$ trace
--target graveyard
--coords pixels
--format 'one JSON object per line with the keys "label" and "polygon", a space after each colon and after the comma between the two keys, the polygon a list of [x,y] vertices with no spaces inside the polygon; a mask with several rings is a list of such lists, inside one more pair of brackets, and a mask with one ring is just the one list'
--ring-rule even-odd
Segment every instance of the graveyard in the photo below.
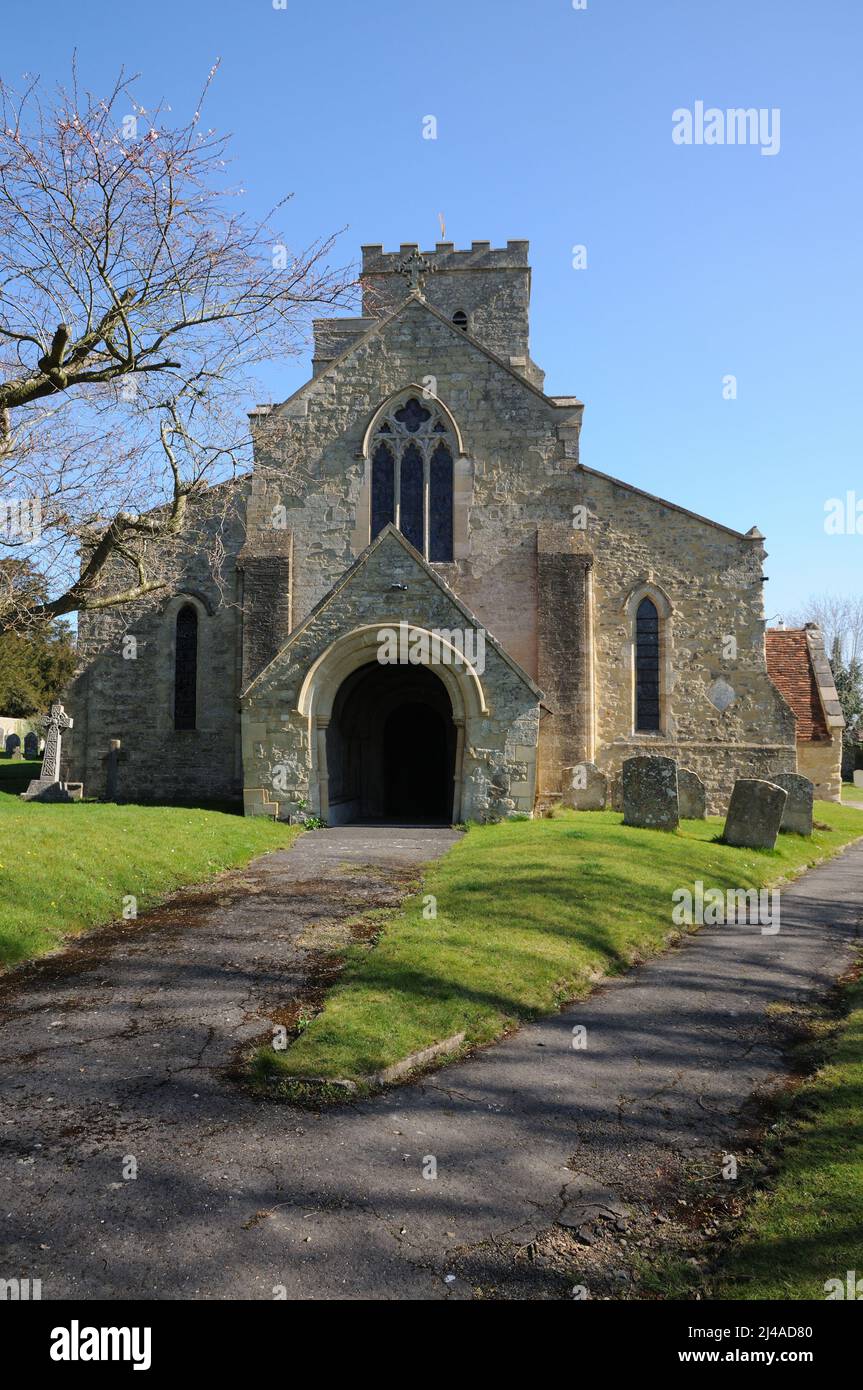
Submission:
{"label": "graveyard", "polygon": [[[622,1326],[620,1364],[723,1360],[825,1362],[841,1345],[828,1299],[863,1300],[863,596],[860,551],[855,184],[841,156],[859,145],[857,6],[782,21],[743,4],[718,27],[695,5],[450,6],[436,16],[451,60],[402,77],[406,46],[428,52],[428,16],[403,6],[231,6],[151,5],[147,15],[97,2],[35,24],[19,6],[5,22],[0,106],[0,1301],[46,1301],[56,1359],[223,1369],[249,1302],[590,1301],[589,1330]],[[399,178],[401,197],[385,207],[373,166]],[[44,1369],[46,1346],[25,1316],[25,1348]],[[358,104],[359,76],[387,93]],[[812,276],[798,274],[802,224]]]}
{"label": "graveyard", "polygon": [[[237,979],[254,1042],[205,1083],[220,1111],[262,1102],[256,1123],[274,1125],[311,1108],[342,1131],[364,1122],[345,1102],[371,1100],[391,1080],[414,1082],[418,1099],[462,1084],[457,1073],[491,1051],[502,1065],[513,1041],[531,1050],[535,1029],[565,1013],[573,1050],[579,1046],[572,1008],[603,1009],[605,991],[615,980],[639,982],[651,968],[719,925],[736,955],[735,932],[750,962],[728,987],[749,992],[751,971],[766,972],[767,998],[784,989],[772,976],[787,950],[774,905],[759,932],[753,904],[781,895],[863,836],[863,806],[812,800],[812,783],[787,773],[783,784],[738,778],[726,816],[705,816],[696,778],[666,758],[636,757],[624,768],[614,807],[594,811],[560,808],[538,817],[467,825],[442,856],[402,878],[396,896],[351,918],[336,960],[328,927],[332,885],[312,908],[304,971],[316,980],[315,932],[327,984],[308,1000],[289,980],[256,1011],[252,1003],[260,946],[250,945],[254,974]],[[159,932],[167,927],[168,985],[152,995],[155,1014],[134,1012],[131,1047],[143,1025],[146,1055],[162,1058],[178,1032],[169,1014],[176,970],[205,969],[198,1027],[211,1038],[222,966],[199,956],[198,933],[234,910],[251,930],[258,875],[289,846],[302,892],[291,910],[301,914],[309,847],[347,834],[208,810],[40,797],[40,787],[56,785],[37,762],[3,758],[0,774],[0,871],[4,908],[0,929],[0,963],[9,967],[54,951],[58,985],[52,1026],[63,1027],[63,979],[78,1012],[89,998],[86,982],[122,972],[127,950],[158,980]],[[644,1234],[638,1201],[628,1207],[625,1229],[650,1255],[633,1257],[633,1288],[615,1297],[801,1298],[819,1296],[810,1253],[814,1240],[830,1267],[851,1267],[855,1231],[863,1217],[859,1164],[844,1153],[863,1104],[860,987],[854,985],[807,1021],[831,1064],[805,1083],[803,1122],[788,1089],[785,1115],[767,1131],[775,1177],[754,1201],[748,1185],[744,1218],[712,1253],[710,1283],[694,1254],[702,1237],[673,1223]],[[609,1239],[584,1228],[554,1255],[562,1270],[575,1258],[600,1288]],[[83,1106],[94,1085],[121,1085],[130,1065],[121,1052],[100,1081],[85,1066],[72,1092]],[[260,1039],[266,1017],[300,1020],[285,1043]],[[702,1201],[695,1177],[680,1174],[671,1188],[672,1202]],[[711,896],[743,903],[742,915],[709,916]],[[623,1193],[638,1182],[630,1155],[620,1152]],[[691,891],[699,909],[682,919],[674,904]],[[731,1014],[720,1030],[724,1057],[736,1031]],[[661,989],[657,1003],[674,1036],[674,1012]],[[494,1277],[505,1284],[512,1267],[504,1253]],[[487,1109],[497,1111],[507,1089],[492,1088]],[[228,916],[231,975],[239,951]],[[497,1167],[481,1145],[473,1161]],[[79,934],[87,933],[85,953],[73,950]],[[122,1018],[113,989],[109,1017]],[[171,1142],[169,1125],[160,1127],[158,1143]],[[697,1044],[711,1056],[710,1030]],[[359,864],[357,884],[375,867]],[[245,1143],[248,1127],[239,1125],[235,1141]],[[191,1056],[181,1035],[180,1064]],[[690,1081],[680,1095],[694,1106]],[[721,1194],[711,1220],[722,1221]]]}
{"label": "graveyard", "polygon": [[[287,1050],[260,1049],[255,1060],[256,1074],[290,1083],[293,1077],[318,1076],[358,1082],[414,1052],[463,1031],[463,1050],[489,1043],[522,1024],[590,992],[601,978],[620,974],[668,947],[680,932],[673,919],[673,891],[698,882],[723,890],[760,889],[791,879],[863,835],[863,810],[819,801],[816,827],[810,837],[782,832],[771,851],[722,844],[722,817],[681,821],[675,833],[625,825],[617,811],[560,811],[551,818],[474,827],[426,874],[421,891],[387,922],[373,949],[361,944],[349,953],[344,974],[313,1021]],[[433,898],[436,916],[428,917],[428,895]]]}
{"label": "graveyard", "polygon": [[[619,781],[610,790],[596,767],[578,780],[569,805],[538,817],[472,825],[396,916],[345,955],[343,977],[303,1034],[289,1050],[261,1047],[253,1063],[258,1079],[335,1078],[357,1085],[403,1058],[458,1036],[457,1052],[488,1043],[517,1026],[587,992],[602,977],[618,973],[671,945],[683,919],[673,905],[695,885],[698,894],[746,898],[795,876],[863,835],[863,806],[814,801],[812,781],[796,774],[777,774],[774,780],[738,778],[725,817],[706,816],[704,788],[698,776],[667,757],[638,755],[625,761]],[[305,827],[199,808],[128,805],[83,800],[83,786],[59,780],[62,734],[72,723],[59,703],[40,720],[47,734],[41,761],[23,758],[16,742],[0,763],[0,846],[22,845],[29,872],[4,875],[0,963],[10,965],[40,955],[83,931],[117,920],[132,920],[182,887],[202,885],[272,849],[289,846]],[[573,809],[585,802],[602,810]]]}

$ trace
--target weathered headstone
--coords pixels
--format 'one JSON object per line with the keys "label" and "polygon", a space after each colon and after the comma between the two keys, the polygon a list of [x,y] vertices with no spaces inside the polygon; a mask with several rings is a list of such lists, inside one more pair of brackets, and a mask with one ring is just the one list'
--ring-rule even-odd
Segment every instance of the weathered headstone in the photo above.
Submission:
{"label": "weathered headstone", "polygon": [[35,732],[30,731],[26,734],[24,740],[24,756],[29,760],[35,760],[38,756],[38,737]]}
{"label": "weathered headstone", "polygon": [[608,792],[606,775],[593,763],[585,762],[569,770],[571,774],[570,786],[563,794],[563,805],[578,810],[605,810]]}
{"label": "weathered headstone", "polygon": [[810,837],[813,830],[814,782],[802,775],[791,773],[779,773],[770,780],[787,792],[787,800],[784,807],[780,830],[784,832],[789,831]]}
{"label": "weathered headstone", "polygon": [[679,767],[678,774],[679,811],[681,819],[706,819],[706,791],[703,783],[698,775],[689,769]]}
{"label": "weathered headstone", "polygon": [[679,821],[678,774],[676,760],[661,756],[637,756],[624,760],[622,768],[623,804],[624,823],[633,826],[670,830],[677,829]]}
{"label": "weathered headstone", "polygon": [[723,838],[727,844],[740,847],[774,849],[787,799],[786,790],[770,781],[758,779],[738,779],[734,785],[726,819]]}
{"label": "weathered headstone", "polygon": [[14,757],[17,751],[20,747],[21,740],[18,734],[14,732],[10,732],[5,739],[5,750],[8,756]]}
{"label": "weathered headstone", "polygon": [[40,777],[31,781],[26,791],[21,794],[23,800],[68,801],[81,800],[83,793],[82,783],[65,783],[60,780],[61,732],[72,727],[74,722],[65,712],[62,703],[56,703],[51,706],[50,713],[42,718],[41,723],[46,731],[46,740]]}

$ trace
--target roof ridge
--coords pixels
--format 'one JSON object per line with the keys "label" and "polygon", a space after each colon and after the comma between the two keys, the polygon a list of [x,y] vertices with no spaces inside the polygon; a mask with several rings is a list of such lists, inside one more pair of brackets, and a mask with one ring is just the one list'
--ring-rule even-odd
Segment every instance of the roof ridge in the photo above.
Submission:
{"label": "roof ridge", "polygon": [[583,408],[583,404],[578,397],[566,397],[574,403],[571,407],[563,407],[479,340],[466,329],[456,327],[449,318],[426,300],[419,291],[410,291],[392,312],[376,320],[372,327],[354,337],[341,353],[329,360],[320,372],[310,377],[283,401],[276,403],[266,412],[268,416],[282,411],[287,405],[296,400],[310,387],[325,377],[328,373],[381,331],[408,307],[419,305],[451,330],[461,340],[465,340],[545,403],[557,411],[569,408]]}
{"label": "roof ridge", "polygon": [[764,540],[760,532],[756,535],[744,533],[660,496],[650,493],[635,485],[579,462],[573,471],[574,473],[581,472],[589,474],[624,488],[658,504],[690,517],[695,520],[726,532],[738,539],[749,540]]}

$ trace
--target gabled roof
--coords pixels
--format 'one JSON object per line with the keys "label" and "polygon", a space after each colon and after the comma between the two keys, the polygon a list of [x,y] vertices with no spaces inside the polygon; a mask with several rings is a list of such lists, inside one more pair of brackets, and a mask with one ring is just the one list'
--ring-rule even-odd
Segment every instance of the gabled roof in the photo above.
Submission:
{"label": "gabled roof", "polygon": [[242,693],[241,698],[245,698],[308,628],[318,614],[334,600],[356,577],[374,553],[385,545],[398,544],[434,583],[463,617],[468,625],[484,632],[486,643],[530,690],[539,703],[544,699],[542,692],[529,675],[505,650],[476,615],[456,595],[446,582],[393,524],[389,523],[361,553],[292,633],[274,658],[259,672]]}
{"label": "gabled roof", "polygon": [[666,508],[687,516],[696,521],[722,531],[736,539],[755,540],[764,540],[763,534],[754,525],[748,533],[743,533],[722,523],[717,522],[680,505],[646,491],[630,483],[587,466],[579,462],[574,472],[596,477],[635,494]]}
{"label": "gabled roof", "polygon": [[[260,407],[249,414],[268,416],[278,414],[292,403],[301,399],[306,392],[360,348],[380,336],[387,327],[410,307],[419,306],[445,326],[460,341],[467,341],[480,353],[519,383],[529,392],[558,415],[557,425],[562,428],[566,423],[568,414],[583,411],[583,402],[576,396],[548,396],[527,378],[476,338],[468,330],[455,326],[448,317],[427,301],[419,291],[410,292],[392,313],[376,321],[371,328],[353,338],[343,352],[330,360],[318,375],[311,377],[284,401],[269,407]],[[737,539],[763,540],[764,536],[754,525],[746,534],[713,520],[669,500],[650,493],[624,480],[588,467],[579,462],[576,471],[602,479],[661,506],[721,531]]]}
{"label": "gabled roof", "polygon": [[766,655],[768,674],[796,716],[797,724],[796,741],[829,741],[834,729],[845,727],[836,689],[824,649],[820,629],[809,627],[802,629],[767,629],[765,636]]}
{"label": "gabled roof", "polygon": [[[454,325],[446,316],[433,306],[417,291],[411,291],[392,313],[376,321],[372,327],[354,338],[342,353],[330,360],[319,374],[310,378],[283,402],[273,406],[267,413],[276,414],[301,396],[360,348],[379,336],[389,325],[409,308],[419,306],[444,325],[460,341],[467,341],[480,353],[499,367],[550,408],[557,411],[581,409],[583,404],[576,397],[558,398],[549,397],[507,362],[478,340],[468,331]],[[252,413],[264,413],[260,410]]]}

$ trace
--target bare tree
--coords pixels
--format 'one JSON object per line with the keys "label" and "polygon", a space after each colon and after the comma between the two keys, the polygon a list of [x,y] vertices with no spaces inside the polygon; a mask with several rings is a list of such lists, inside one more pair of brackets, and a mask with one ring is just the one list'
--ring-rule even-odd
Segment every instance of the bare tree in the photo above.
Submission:
{"label": "bare tree", "polygon": [[798,613],[789,620],[791,626],[802,626],[809,622],[817,623],[822,631],[828,654],[837,653],[846,664],[856,661],[863,661],[863,596],[845,596],[824,594],[811,596]]}
{"label": "bare tree", "polygon": [[[227,137],[202,127],[201,106],[216,69],[212,69],[198,109],[184,126],[171,125],[162,107],[149,114],[132,96],[132,80],[121,76],[105,100],[80,93],[74,71],[71,88],[46,96],[35,83],[19,96],[0,81],[0,631],[25,628],[69,612],[129,603],[161,589],[168,582],[165,558],[186,524],[190,499],[247,466],[250,442],[245,412],[251,365],[299,351],[307,335],[309,309],[343,304],[353,295],[354,273],[329,267],[332,236],[294,255],[271,227],[286,198],[262,222],[248,218],[238,203],[243,193],[227,183]],[[6,558],[38,571],[40,584],[12,582],[22,569]]]}

